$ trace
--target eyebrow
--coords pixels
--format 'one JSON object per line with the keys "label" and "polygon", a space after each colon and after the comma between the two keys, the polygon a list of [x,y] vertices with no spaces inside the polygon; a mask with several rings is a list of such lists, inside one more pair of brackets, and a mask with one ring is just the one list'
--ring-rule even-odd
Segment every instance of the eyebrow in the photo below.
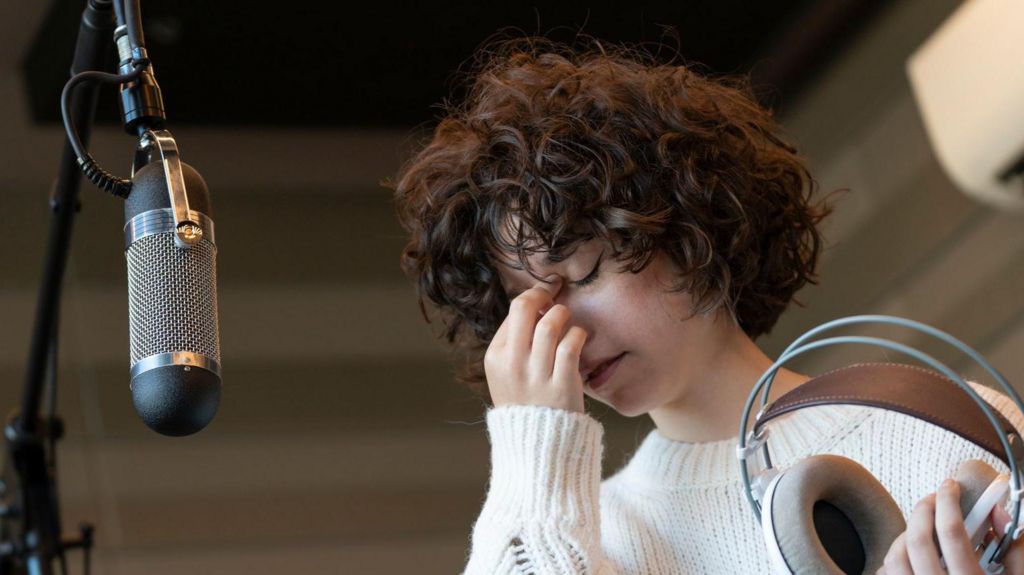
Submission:
{"label": "eyebrow", "polygon": [[[497,261],[506,267],[513,269],[520,270],[525,269],[518,262],[514,263],[511,263],[503,259]],[[559,263],[551,259],[550,253],[546,253],[543,264],[550,265],[555,263]],[[561,260],[559,261],[564,261],[564,258]]]}

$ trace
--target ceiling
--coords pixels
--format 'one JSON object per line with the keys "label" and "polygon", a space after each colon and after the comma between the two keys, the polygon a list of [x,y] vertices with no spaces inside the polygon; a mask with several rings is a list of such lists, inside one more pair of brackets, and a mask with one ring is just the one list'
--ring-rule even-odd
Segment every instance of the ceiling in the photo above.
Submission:
{"label": "ceiling", "polygon": [[[713,73],[745,73],[753,68],[764,97],[777,107],[799,89],[841,45],[872,18],[882,2],[875,0],[800,0],[688,2],[656,2],[638,9],[633,3],[552,3],[546,7],[514,2],[488,3],[443,0],[427,3],[374,3],[303,2],[289,7],[263,2],[210,2],[205,0],[145,1],[142,5],[146,42],[163,93],[169,120],[175,125],[322,127],[341,128],[402,128],[432,123],[442,99],[460,95],[455,72],[485,40],[500,32],[508,36],[540,34],[556,40],[571,41],[579,32],[605,41],[640,43],[669,54],[677,48],[686,61],[703,63]],[[59,118],[57,98],[67,77],[83,2],[53,2],[21,64],[34,123],[55,123]],[[105,97],[100,104],[99,123],[118,122],[115,98]]]}

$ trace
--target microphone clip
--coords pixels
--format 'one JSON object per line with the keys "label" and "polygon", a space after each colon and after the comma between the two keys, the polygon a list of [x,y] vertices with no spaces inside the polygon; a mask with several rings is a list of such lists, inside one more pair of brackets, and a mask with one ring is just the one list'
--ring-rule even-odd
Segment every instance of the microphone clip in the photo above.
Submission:
{"label": "microphone clip", "polygon": [[137,170],[151,161],[155,152],[162,164],[167,185],[175,234],[174,238],[175,246],[180,249],[189,249],[200,242],[204,235],[204,230],[195,213],[190,210],[176,141],[168,130],[145,130],[140,140],[133,165],[133,177]]}

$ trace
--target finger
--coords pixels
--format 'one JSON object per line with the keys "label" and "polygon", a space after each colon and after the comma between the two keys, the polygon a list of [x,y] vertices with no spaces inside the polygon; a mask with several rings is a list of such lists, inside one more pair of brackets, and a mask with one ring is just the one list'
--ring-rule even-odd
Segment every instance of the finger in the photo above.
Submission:
{"label": "finger", "polygon": [[996,505],[990,513],[989,518],[996,533],[1000,537],[1004,536],[1006,524],[1012,520],[1008,512],[1000,505]]}
{"label": "finger", "polygon": [[[1003,564],[1007,573],[1024,573],[1024,544],[1019,540],[1012,543],[1008,551],[1003,560]],[[991,513],[989,517],[995,531],[996,537],[1001,538],[1006,532],[1005,528],[1011,520],[1010,514],[1000,505],[996,505]]]}
{"label": "finger", "polygon": [[959,486],[953,479],[947,479],[940,487],[936,495],[935,526],[943,558],[950,573],[975,574],[981,574],[980,569],[963,522],[963,517],[959,502],[960,498]]}
{"label": "finger", "polygon": [[930,494],[918,502],[913,509],[907,524],[906,534],[907,552],[913,572],[923,574],[942,573],[942,568],[939,560],[938,549],[933,538],[935,506],[935,494]]}
{"label": "finger", "polygon": [[543,309],[549,308],[561,284],[561,278],[557,277],[550,283],[539,282],[521,294],[512,301],[508,318],[509,324],[506,345],[511,346],[513,356],[520,358],[527,357],[532,346],[534,331],[539,315]]}
{"label": "finger", "polygon": [[886,575],[914,575],[908,556],[905,539],[906,532],[899,535],[893,543],[884,559],[883,568]]}
{"label": "finger", "polygon": [[549,381],[553,376],[553,372],[557,346],[562,339],[570,314],[568,308],[563,305],[557,304],[552,306],[538,322],[536,327],[528,364],[528,372],[531,381]]}
{"label": "finger", "polygon": [[582,389],[582,378],[579,372],[579,364],[581,353],[588,335],[584,329],[578,326],[572,326],[559,344],[556,353],[553,377],[561,381],[577,381]]}

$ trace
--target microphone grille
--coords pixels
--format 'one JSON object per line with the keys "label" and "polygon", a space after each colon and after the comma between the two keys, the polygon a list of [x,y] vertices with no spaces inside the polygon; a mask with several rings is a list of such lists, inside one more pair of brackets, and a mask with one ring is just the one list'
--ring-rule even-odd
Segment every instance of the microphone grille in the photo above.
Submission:
{"label": "microphone grille", "polygon": [[205,238],[189,249],[180,249],[175,246],[173,232],[165,232],[142,237],[131,243],[126,251],[128,274],[131,366],[140,360],[156,354],[186,351],[202,354],[220,363],[220,356],[216,280],[216,246]]}

